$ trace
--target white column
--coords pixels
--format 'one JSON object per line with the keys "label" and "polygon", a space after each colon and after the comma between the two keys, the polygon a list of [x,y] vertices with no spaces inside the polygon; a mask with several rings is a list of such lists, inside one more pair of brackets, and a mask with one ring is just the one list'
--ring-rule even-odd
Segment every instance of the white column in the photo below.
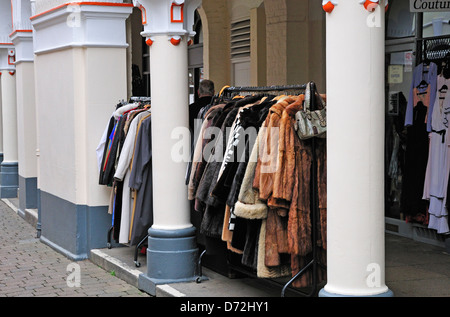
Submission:
{"label": "white column", "polygon": [[33,33],[30,20],[31,14],[31,4],[29,0],[13,0],[11,9],[13,18],[13,31],[9,36],[15,47],[16,53],[15,65],[16,69],[17,111],[17,127],[18,157],[19,207],[18,211],[23,217],[28,209],[36,209],[38,197],[37,182],[37,168],[36,145],[37,140],[36,125],[36,118],[34,70]]}
{"label": "white column", "polygon": [[16,95],[15,54],[14,44],[10,41],[9,35],[13,30],[13,24],[11,5],[11,1],[0,1],[0,65],[1,79],[2,119],[3,160],[0,166],[0,198],[10,198],[17,197],[18,179],[17,128]]}
{"label": "white column", "polygon": [[111,215],[107,213],[111,189],[98,183],[99,175],[96,150],[107,122],[119,101],[127,99],[126,32],[125,22],[132,10],[132,4],[117,2],[76,2],[56,6],[45,11],[37,10],[31,18],[33,29],[35,58],[34,62],[37,124],[38,138],[37,142],[39,159],[37,172],[39,176],[41,240],[73,259],[83,259],[88,257],[90,248],[106,247],[108,229],[111,225]]}
{"label": "white column", "polygon": [[195,275],[198,252],[195,236],[195,228],[190,221],[190,210],[184,178],[190,151],[190,139],[188,127],[188,58],[187,43],[194,34],[192,31],[194,11],[200,4],[201,0],[135,0],[133,4],[141,9],[144,31],[140,34],[146,38],[146,42],[150,47],[151,98],[152,153],[153,224],[148,232],[147,273],[140,276],[139,287],[151,294],[155,294],[157,284],[187,281],[195,279]]}
{"label": "white column", "polygon": [[1,85],[2,111],[3,139],[3,160],[0,166],[0,198],[13,198],[17,197],[18,181],[18,159],[17,136],[17,120],[16,97],[16,78],[15,71],[10,69],[0,69],[1,74],[2,72]]}
{"label": "white column", "polygon": [[[1,83],[0,85],[0,164],[3,160],[3,129],[2,116],[1,112],[2,106],[2,102],[1,93],[2,95],[1,88]],[[0,82],[1,80],[1,74],[0,76]]]}
{"label": "white column", "polygon": [[2,113],[3,135],[3,140],[4,158],[3,163],[17,163],[18,158],[17,139],[17,121],[16,98],[16,78],[14,70],[0,70],[2,74],[1,82],[2,100]]}
{"label": "white column", "polygon": [[[182,229],[192,226],[190,221],[189,204],[187,197],[187,191],[183,176],[186,171],[186,162],[174,149],[179,147],[180,140],[172,137],[172,133],[183,132],[188,126],[188,101],[187,46],[186,41],[181,41],[179,45],[175,46],[169,41],[167,35],[154,36],[154,43],[150,48],[151,89],[152,137],[153,179],[154,180],[153,191],[154,221],[153,228],[171,230]],[[189,138],[185,139],[184,149],[189,149]],[[179,137],[176,133],[174,136]]]}
{"label": "white column", "polygon": [[326,14],[327,76],[327,160],[328,164],[327,189],[328,202],[327,229],[327,285],[320,291],[320,296],[391,296],[392,292],[385,286],[384,203],[384,121],[385,112],[384,97],[384,34],[385,30],[384,1],[377,5],[375,11],[369,12],[358,0],[328,1],[336,5],[333,10]]}

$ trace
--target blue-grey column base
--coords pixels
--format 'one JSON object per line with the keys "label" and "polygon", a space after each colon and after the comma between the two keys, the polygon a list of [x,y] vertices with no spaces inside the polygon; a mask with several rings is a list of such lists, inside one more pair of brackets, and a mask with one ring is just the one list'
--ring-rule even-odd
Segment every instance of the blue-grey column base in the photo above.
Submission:
{"label": "blue-grey column base", "polygon": [[353,295],[346,295],[331,293],[327,292],[323,287],[319,292],[319,297],[393,297],[394,295],[392,291],[388,289],[387,291],[379,294],[371,295],[364,295],[366,296],[360,295],[359,296]]}
{"label": "blue-grey column base", "polygon": [[105,248],[107,244],[107,237],[108,231],[111,226],[111,216],[108,212],[108,206],[96,206],[78,205],[44,191],[40,189],[40,210],[39,214],[40,222],[40,240],[60,253],[75,261],[87,259],[91,249],[101,248]]}
{"label": "blue-grey column base", "polygon": [[38,194],[37,187],[37,177],[26,178],[19,175],[18,181],[19,185],[19,200],[18,213],[23,217],[21,218],[26,218],[27,213],[26,209],[37,209],[37,198]]}
{"label": "blue-grey column base", "polygon": [[30,177],[26,178],[20,175],[19,176],[18,180],[19,186],[19,209],[25,210],[26,209],[37,209],[38,205],[38,196],[37,181],[37,177]]}
{"label": "blue-grey column base", "polygon": [[37,188],[37,203],[38,217],[36,227],[36,237],[39,238],[41,237],[41,208],[40,197],[41,195],[40,190],[41,189]]}
{"label": "blue-grey column base", "polygon": [[2,162],[0,165],[0,198],[16,198],[18,191],[18,162]]}
{"label": "blue-grey column base", "polygon": [[139,275],[138,288],[146,292],[151,295],[156,295],[156,285],[198,281],[197,271],[198,257],[198,249],[196,241],[195,227],[191,227],[186,229],[174,230],[161,230],[150,228],[148,232],[147,263],[147,272]]}

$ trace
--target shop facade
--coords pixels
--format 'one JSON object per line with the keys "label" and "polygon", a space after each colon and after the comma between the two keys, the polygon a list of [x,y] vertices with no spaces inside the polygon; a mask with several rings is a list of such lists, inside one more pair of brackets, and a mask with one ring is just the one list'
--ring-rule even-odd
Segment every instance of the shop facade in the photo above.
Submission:
{"label": "shop facade", "polygon": [[[421,158],[414,162],[410,155],[415,142],[408,143],[408,131],[410,136],[415,132],[411,131],[411,122],[405,122],[408,105],[413,104],[413,91],[418,86],[414,82],[414,72],[430,62],[436,64],[436,77],[444,74],[448,51],[448,43],[449,32],[448,21],[449,11],[445,6],[432,4],[426,1],[396,1],[388,13],[386,25],[386,163],[386,231],[420,241],[448,248],[447,232],[449,228],[438,229],[438,225],[433,224],[433,215],[430,223],[430,214],[429,210],[430,198],[426,194],[425,177],[430,174],[426,170],[429,157],[428,141],[424,140],[425,147],[415,153]],[[433,130],[429,119],[424,137]],[[446,174],[444,165],[441,165],[442,175]],[[417,163],[415,171],[410,167]],[[427,74],[426,65],[422,74]]]}
{"label": "shop facade", "polygon": [[[250,0],[246,1],[207,0],[66,2],[53,0],[15,0],[2,4],[0,20],[2,135],[3,162],[0,169],[1,198],[19,197],[19,212],[25,214],[27,209],[37,209],[39,214],[37,230],[41,240],[74,260],[89,258],[90,249],[107,247],[107,232],[114,220],[109,208],[114,187],[99,184],[99,143],[117,104],[134,96],[150,97],[152,122],[153,223],[148,233],[147,259],[150,269],[140,280],[141,288],[152,294],[159,283],[195,280],[197,260],[201,251],[196,243],[196,229],[192,224],[185,180],[187,162],[170,160],[173,146],[180,146],[167,131],[187,126],[188,104],[194,100],[199,81],[204,78],[213,80],[218,92],[223,86],[254,87],[299,85],[314,81],[320,93],[327,93],[328,114],[327,156],[328,166],[327,264],[328,282],[321,295],[386,296],[392,295],[384,282],[384,234],[385,230],[400,234],[410,223],[396,211],[393,196],[398,196],[387,168],[390,159],[383,149],[393,143],[384,122],[390,123],[400,111],[389,108],[391,95],[398,91],[409,92],[411,72],[417,64],[417,47],[422,38],[446,34],[445,16],[419,12],[410,13],[408,1],[390,1],[385,20],[384,3],[376,4],[373,12],[363,4],[333,1]],[[342,100],[348,100],[346,82],[355,89],[353,101],[342,104]],[[348,118],[357,123],[350,129],[341,129]],[[438,243],[445,243],[445,237],[436,235]],[[372,284],[367,282],[372,272],[375,276]],[[354,21],[346,18],[350,14],[356,17]],[[351,175],[342,173],[354,169]]]}

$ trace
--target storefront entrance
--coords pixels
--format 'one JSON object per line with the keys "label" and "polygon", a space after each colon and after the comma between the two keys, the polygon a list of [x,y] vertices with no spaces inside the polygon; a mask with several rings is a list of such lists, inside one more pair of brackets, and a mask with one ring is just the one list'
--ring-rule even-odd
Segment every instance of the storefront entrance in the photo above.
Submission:
{"label": "storefront entrance", "polygon": [[[429,154],[429,138],[432,133],[431,121],[432,111],[431,101],[423,107],[425,119],[420,128],[414,122],[420,114],[417,101],[424,93],[427,86],[419,86],[427,81],[428,76],[434,80],[434,85],[428,81],[429,89],[436,90],[436,77],[444,71],[450,55],[450,12],[411,12],[409,0],[395,0],[390,2],[386,18],[386,132],[385,171],[385,201],[386,231],[411,238],[423,242],[445,247],[445,241],[449,234],[444,230],[435,230],[431,224],[429,211],[430,201],[427,197],[425,181],[426,177]],[[448,175],[448,170],[442,165],[442,174]],[[448,177],[446,177],[445,186],[447,187]],[[447,215],[441,215],[447,219]]]}

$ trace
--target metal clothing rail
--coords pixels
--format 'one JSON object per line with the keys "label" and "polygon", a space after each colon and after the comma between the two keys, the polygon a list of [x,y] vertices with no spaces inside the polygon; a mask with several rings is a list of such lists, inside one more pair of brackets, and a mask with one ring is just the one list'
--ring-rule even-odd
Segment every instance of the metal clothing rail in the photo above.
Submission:
{"label": "metal clothing rail", "polygon": [[307,86],[306,84],[302,85],[287,85],[279,86],[281,85],[267,86],[251,86],[231,87],[227,87],[222,90],[222,96],[218,97],[225,97],[223,96],[231,97],[240,93],[254,93],[252,92],[268,93],[272,91],[274,92],[287,91],[296,91],[305,90]]}
{"label": "metal clothing rail", "polygon": [[266,91],[298,90],[305,90],[307,86],[307,84],[304,84],[300,85],[283,85],[261,86],[248,86],[232,87],[228,87],[224,89],[224,92],[239,92],[243,91],[248,92],[261,91],[265,92]]}
{"label": "metal clothing rail", "polygon": [[134,96],[130,98],[130,101],[133,102],[149,102],[151,101],[151,97],[140,97]]}
{"label": "metal clothing rail", "polygon": [[[318,277],[318,267],[325,267],[320,261],[318,257],[317,247],[317,231],[318,211],[318,200],[317,171],[317,161],[315,149],[316,149],[315,138],[311,138],[312,152],[312,187],[311,206],[312,226],[311,230],[312,248],[312,260],[307,264],[286,283],[284,284],[272,279],[263,279],[271,283],[282,286],[281,297],[284,297],[288,288],[294,292],[304,296],[311,297],[317,295]],[[213,97],[217,100],[228,98],[244,93],[264,93],[288,91],[303,91],[307,89],[307,84],[301,85],[286,85],[254,87],[229,87],[223,88],[221,92]],[[311,291],[307,294],[299,290],[289,287],[294,281],[305,273],[308,269],[312,269],[312,284]],[[233,264],[229,259],[228,264],[229,268],[246,275],[256,277],[255,273],[251,272],[242,265]],[[201,266],[202,256],[206,253],[203,251],[198,262],[198,268],[199,276],[196,283],[200,283],[202,274]],[[314,82],[310,82],[311,96],[315,96],[316,86]],[[310,106],[311,110],[315,110],[315,98],[311,98],[311,102]]]}
{"label": "metal clothing rail", "polygon": [[[140,262],[138,261],[138,257],[139,249],[146,241],[148,237],[149,236],[145,236],[136,246],[134,252],[134,263],[136,267],[140,267]],[[112,248],[111,237],[114,228],[115,227],[111,226],[107,234],[107,248],[110,249]]]}

